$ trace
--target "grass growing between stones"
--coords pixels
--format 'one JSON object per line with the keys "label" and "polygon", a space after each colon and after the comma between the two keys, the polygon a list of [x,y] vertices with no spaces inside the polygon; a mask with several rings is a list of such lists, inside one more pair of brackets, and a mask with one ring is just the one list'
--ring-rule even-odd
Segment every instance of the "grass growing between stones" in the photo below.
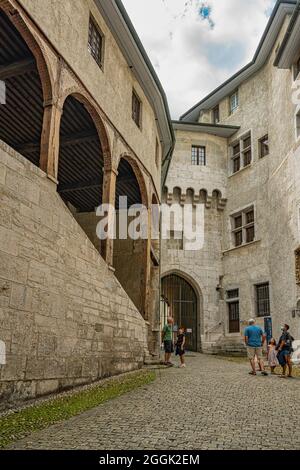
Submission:
{"label": "grass growing between stones", "polygon": [[0,417],[0,448],[4,448],[14,441],[20,439],[29,435],[36,431],[41,430],[60,421],[66,420],[107,401],[113,399],[144,385],[148,384],[155,380],[155,372],[151,371],[144,371],[114,380],[98,386],[94,386],[89,389],[79,392],[75,392],[70,395],[55,398],[55,397],[38,405],[28,407],[2,417]]}

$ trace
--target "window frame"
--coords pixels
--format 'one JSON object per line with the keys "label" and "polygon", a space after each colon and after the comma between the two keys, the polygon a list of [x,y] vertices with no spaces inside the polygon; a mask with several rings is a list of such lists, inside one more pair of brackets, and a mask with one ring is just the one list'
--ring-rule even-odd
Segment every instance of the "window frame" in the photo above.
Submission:
{"label": "window frame", "polygon": [[[232,176],[245,168],[250,167],[253,161],[253,152],[252,133],[253,132],[249,131],[241,136],[241,137],[230,144],[230,150],[231,154],[230,163],[230,172]],[[246,156],[250,151],[250,161],[246,160]],[[245,142],[250,138],[250,145],[245,146]],[[235,153],[235,148],[239,147],[239,151]],[[239,161],[239,163],[236,167],[236,161]]]}
{"label": "window frame", "polygon": [[[89,17],[88,32],[88,50],[90,54],[99,67],[99,68],[103,70],[104,64],[105,39],[105,37],[102,31],[93,15],[90,13]],[[92,43],[91,42],[91,25],[98,34],[101,40],[100,48],[99,49],[100,57],[97,58],[95,52],[93,48],[94,47]]]}
{"label": "window frame", "polygon": [[168,250],[179,251],[184,251],[184,231],[169,230],[168,232],[167,247]]}
{"label": "window frame", "polygon": [[296,283],[299,287],[300,285],[300,245],[295,251],[295,273]]}
{"label": "window frame", "polygon": [[159,168],[160,162],[160,142],[158,138],[156,136],[155,153],[155,163],[157,168]]}
{"label": "window frame", "polygon": [[[131,115],[132,119],[135,123],[137,127],[141,130],[142,128],[142,101],[139,96],[135,89],[133,87],[132,92],[132,106]],[[136,119],[135,114],[134,104],[135,100],[139,105],[138,114],[138,119]]]}
{"label": "window frame", "polygon": [[[231,241],[234,248],[239,248],[239,247],[247,245],[256,241],[256,219],[255,206],[253,205],[248,206],[248,207],[230,215],[231,233]],[[248,221],[247,217],[249,213],[253,213],[253,217],[251,221]],[[248,235],[253,229],[253,236],[248,240]],[[237,219],[241,219],[241,222],[238,226],[236,223]]]}
{"label": "window frame", "polygon": [[213,124],[217,124],[216,125],[220,123],[220,108],[219,104],[213,108],[212,111],[212,118]]}
{"label": "window frame", "polygon": [[[256,312],[256,317],[258,318],[262,318],[271,316],[270,295],[270,284],[269,282],[265,282],[263,283],[255,284],[255,292]],[[266,288],[267,286],[267,296],[264,298],[259,298],[259,289],[261,289]],[[262,307],[262,313],[260,310],[260,304],[267,303],[267,311],[265,311],[265,307]]]}
{"label": "window frame", "polygon": [[[207,166],[207,159],[206,150],[206,146],[200,145],[194,145],[194,143],[191,147],[191,165],[194,166]],[[200,155],[200,150],[203,150],[203,155]],[[197,150],[197,153],[195,154],[194,155],[194,150]]]}
{"label": "window frame", "polygon": [[[231,116],[238,108],[239,106],[239,89],[236,89],[231,95],[230,93],[229,100],[229,110]],[[235,98],[233,102],[233,100],[234,96]],[[233,107],[233,103],[234,101],[234,105]]]}
{"label": "window frame", "polygon": [[293,65],[293,77],[294,81],[295,81],[300,78],[300,54],[298,58]]}
{"label": "window frame", "polygon": [[[240,289],[238,288],[234,288],[232,289],[227,289],[226,292],[226,300],[228,316],[228,333],[231,334],[236,334],[240,333]],[[234,304],[238,306],[238,319],[239,327],[236,331],[230,331],[230,320],[231,308]],[[232,298],[229,294],[231,293],[237,293],[237,296],[232,296]]]}
{"label": "window frame", "polygon": [[[267,134],[265,135],[259,139],[259,158],[261,159],[269,155],[270,153],[269,139],[269,135]],[[267,152],[268,153],[264,153],[263,150],[264,147],[267,147]],[[267,139],[268,143],[268,145],[266,146],[266,144],[264,143]]]}
{"label": "window frame", "polygon": [[300,107],[296,110],[295,117],[295,128],[296,140],[297,142],[300,138]]}

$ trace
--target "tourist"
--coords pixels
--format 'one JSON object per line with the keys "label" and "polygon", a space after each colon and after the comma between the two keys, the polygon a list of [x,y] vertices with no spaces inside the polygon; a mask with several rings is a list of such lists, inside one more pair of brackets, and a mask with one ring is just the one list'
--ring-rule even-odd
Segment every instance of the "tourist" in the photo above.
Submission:
{"label": "tourist", "polygon": [[279,364],[279,360],[278,362],[276,347],[277,344],[275,339],[273,338],[272,338],[269,343],[268,348],[268,362],[271,370],[271,374],[275,374],[275,369]]}
{"label": "tourist", "polygon": [[250,319],[248,322],[249,326],[245,330],[244,335],[245,345],[246,343],[248,357],[251,365],[252,371],[248,374],[256,375],[255,358],[256,356],[260,366],[261,374],[265,376],[269,374],[264,370],[264,364],[263,359],[262,350],[266,337],[261,327],[257,326],[254,319]]}
{"label": "tourist", "polygon": [[178,334],[176,344],[176,356],[179,356],[180,358],[180,368],[182,368],[186,367],[185,360],[185,348],[184,350],[185,342],[185,332],[184,328],[181,327],[178,332]]}
{"label": "tourist", "polygon": [[292,379],[292,363],[291,356],[293,351],[292,344],[294,339],[289,332],[289,325],[285,324],[281,329],[282,330],[282,334],[279,340],[278,345],[278,359],[280,364],[282,368],[282,373],[279,377],[286,378],[286,369],[288,365],[288,377]]}
{"label": "tourist", "polygon": [[162,341],[164,345],[165,357],[165,365],[171,366],[173,365],[170,361],[171,355],[174,351],[173,346],[173,322],[174,322],[172,317],[168,317],[167,322],[162,331]]}

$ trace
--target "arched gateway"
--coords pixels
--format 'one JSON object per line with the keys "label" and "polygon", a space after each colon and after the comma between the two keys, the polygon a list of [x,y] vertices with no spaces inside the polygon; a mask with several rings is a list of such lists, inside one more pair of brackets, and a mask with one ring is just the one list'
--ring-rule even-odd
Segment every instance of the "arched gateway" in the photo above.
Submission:
{"label": "arched gateway", "polygon": [[200,346],[199,315],[200,301],[196,292],[192,285],[185,278],[178,274],[172,273],[162,278],[161,294],[164,304],[168,306],[165,312],[167,312],[174,317],[174,322],[175,326],[182,326],[186,328],[187,332],[186,338],[187,348],[192,351],[200,351],[201,347]]}

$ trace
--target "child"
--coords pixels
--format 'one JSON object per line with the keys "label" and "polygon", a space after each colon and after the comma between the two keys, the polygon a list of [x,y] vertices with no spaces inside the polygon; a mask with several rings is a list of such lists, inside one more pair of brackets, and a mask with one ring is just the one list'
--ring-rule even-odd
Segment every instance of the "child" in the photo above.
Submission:
{"label": "child", "polygon": [[179,355],[181,364],[180,367],[182,368],[186,367],[184,358],[185,350],[184,351],[185,339],[184,328],[181,327],[178,332],[176,344],[176,356]]}
{"label": "child", "polygon": [[275,369],[279,364],[279,362],[277,358],[276,341],[274,338],[272,338],[269,343],[268,348],[268,362],[271,370],[271,374],[275,374]]}

